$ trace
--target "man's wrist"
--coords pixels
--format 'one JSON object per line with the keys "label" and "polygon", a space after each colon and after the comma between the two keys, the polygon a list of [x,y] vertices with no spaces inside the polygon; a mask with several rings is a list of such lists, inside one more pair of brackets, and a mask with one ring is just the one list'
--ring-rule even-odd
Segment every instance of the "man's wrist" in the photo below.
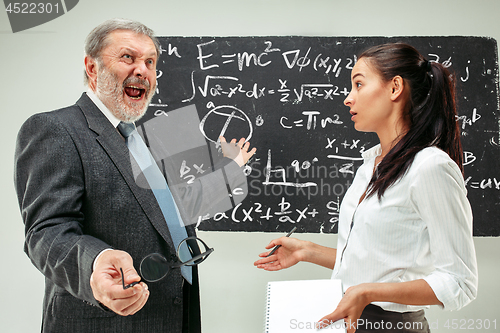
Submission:
{"label": "man's wrist", "polygon": [[98,260],[103,253],[107,251],[113,250],[112,248],[108,248],[103,250],[96,256],[96,258],[94,260],[92,267],[92,271],[95,271],[96,264]]}

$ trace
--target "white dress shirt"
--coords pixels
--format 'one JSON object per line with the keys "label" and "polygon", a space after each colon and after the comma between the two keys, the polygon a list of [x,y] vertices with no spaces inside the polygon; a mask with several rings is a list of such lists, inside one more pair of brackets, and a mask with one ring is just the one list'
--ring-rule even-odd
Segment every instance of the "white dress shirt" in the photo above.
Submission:
{"label": "white dress shirt", "polygon": [[93,91],[89,88],[86,93],[88,96],[111,123],[115,128],[119,125],[120,121],[117,117],[112,114],[110,110],[106,107]]}
{"label": "white dress shirt", "polygon": [[[478,280],[476,258],[472,235],[472,211],[467,198],[463,177],[456,163],[443,151],[435,147],[426,148],[418,153],[406,174],[393,185],[386,190],[380,202],[376,194],[365,199],[358,205],[359,200],[365,191],[372,176],[376,157],[381,154],[381,146],[377,145],[362,154],[365,162],[358,170],[352,184],[346,193],[340,208],[337,255],[332,277],[342,280],[344,291],[348,288],[362,283],[387,282],[400,282],[424,279],[447,310],[456,310],[466,305],[476,297]],[[385,302],[374,302],[386,310],[399,312],[416,311],[427,306],[414,306]]]}

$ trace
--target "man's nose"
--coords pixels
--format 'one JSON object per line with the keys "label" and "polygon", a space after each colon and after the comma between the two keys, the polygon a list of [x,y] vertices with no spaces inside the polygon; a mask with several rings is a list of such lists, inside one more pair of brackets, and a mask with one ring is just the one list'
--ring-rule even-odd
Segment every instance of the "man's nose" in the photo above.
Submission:
{"label": "man's nose", "polygon": [[138,62],[135,67],[134,70],[134,76],[142,77],[146,77],[146,76],[148,69],[146,64],[141,62]]}

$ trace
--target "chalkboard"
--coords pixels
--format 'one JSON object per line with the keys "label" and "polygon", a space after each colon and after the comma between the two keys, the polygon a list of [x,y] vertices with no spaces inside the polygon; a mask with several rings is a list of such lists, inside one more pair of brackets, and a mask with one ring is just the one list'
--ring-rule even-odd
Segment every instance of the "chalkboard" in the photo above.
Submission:
{"label": "chalkboard", "polygon": [[[362,161],[360,153],[379,143],[375,134],[355,132],[347,107],[342,104],[350,89],[350,71],[357,60],[356,55],[368,47],[388,42],[406,42],[414,46],[431,61],[438,62],[451,69],[457,87],[458,119],[462,133],[466,185],[474,216],[474,236],[498,236],[500,232],[500,148],[498,72],[497,44],[493,38],[476,37],[324,37],[275,36],[271,37],[160,37],[162,52],[157,68],[158,87],[144,120],[165,116],[168,112],[195,103],[201,123],[200,130],[208,142],[215,142],[223,130],[226,139],[246,137],[258,150],[247,166],[248,196],[232,210],[220,213],[199,224],[199,230],[222,231],[286,232],[296,225],[299,232],[320,233],[336,233],[340,203]],[[187,168],[193,171],[192,177],[196,177],[194,168]]]}

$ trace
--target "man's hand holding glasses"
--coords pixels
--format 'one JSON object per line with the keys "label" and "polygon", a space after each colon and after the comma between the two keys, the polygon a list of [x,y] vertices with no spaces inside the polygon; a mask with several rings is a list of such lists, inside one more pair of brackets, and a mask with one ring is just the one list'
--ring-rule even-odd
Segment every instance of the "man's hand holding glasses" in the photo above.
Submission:
{"label": "man's hand holding glasses", "polygon": [[[172,269],[180,268],[183,266],[194,266],[199,264],[205,260],[214,250],[213,248],[209,248],[202,240],[193,236],[185,238],[178,246],[176,253],[177,261],[173,262],[166,259],[163,255],[156,253],[150,254],[141,260],[140,268],[140,272],[143,279],[148,282],[156,282],[167,276]],[[135,281],[129,284],[125,283],[124,275],[122,269],[120,268],[122,276],[122,288],[125,290],[135,286],[140,281]]]}
{"label": "man's hand holding glasses", "polygon": [[[143,282],[138,283],[132,287],[124,290],[122,286],[123,281],[128,284],[140,281],[140,277],[137,273],[133,266],[133,261],[131,257],[127,252],[116,250],[109,250],[102,253],[95,264],[94,271],[91,276],[90,282],[94,297],[98,301],[107,308],[120,315],[125,316],[132,315],[139,311],[146,303],[150,294],[147,285]],[[121,267],[124,275],[119,271]]]}
{"label": "man's hand holding glasses", "polygon": [[94,271],[91,277],[91,285],[95,299],[109,309],[122,316],[132,315],[139,311],[145,304],[149,296],[149,291],[145,282],[156,282],[164,278],[173,270],[185,266],[195,266],[204,261],[213,251],[200,239],[196,237],[188,237],[181,242],[176,250],[177,261],[169,261],[162,254],[152,253],[142,259],[140,266],[140,277],[133,266],[133,261],[130,255],[124,251],[110,250],[103,252],[96,262]]}

